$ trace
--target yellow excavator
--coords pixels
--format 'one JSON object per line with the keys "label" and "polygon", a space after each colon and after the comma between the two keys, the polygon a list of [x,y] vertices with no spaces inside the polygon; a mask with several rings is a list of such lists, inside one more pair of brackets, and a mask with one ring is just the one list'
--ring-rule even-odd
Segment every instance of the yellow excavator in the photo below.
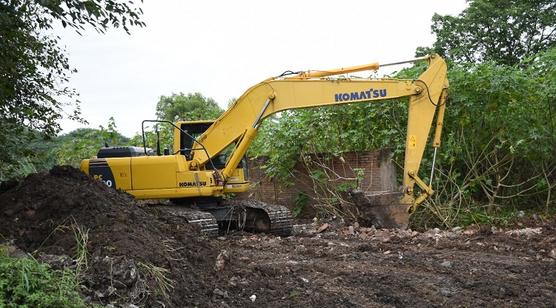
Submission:
{"label": "yellow excavator", "polygon": [[[436,151],[439,146],[446,103],[448,84],[446,63],[439,55],[431,55],[407,61],[379,65],[378,63],[320,71],[290,72],[264,80],[250,88],[224,113],[214,121],[180,121],[176,123],[153,120],[142,121],[143,141],[145,141],[145,124],[151,122],[164,122],[173,128],[173,151],[165,150],[162,154],[158,144],[156,153],[140,147],[107,147],[100,149],[96,158],[82,160],[82,171],[114,188],[125,191],[139,199],[168,199],[179,205],[167,205],[168,209],[186,218],[188,222],[199,224],[203,232],[210,235],[216,234],[219,227],[234,225],[238,228],[281,235],[290,235],[292,227],[291,213],[286,207],[256,201],[228,200],[224,196],[229,193],[245,192],[250,188],[244,158],[263,120],[271,115],[285,110],[345,104],[368,103],[405,97],[409,97],[408,118],[403,179],[403,190],[394,204],[387,204],[396,212],[402,212],[404,217],[394,219],[394,227],[405,225],[410,212],[433,193],[432,187],[420,178],[419,170],[428,137],[436,114],[436,127],[432,145],[434,152],[432,176]],[[363,71],[375,71],[384,66],[412,63],[419,61],[428,61],[428,68],[417,79],[411,80],[384,78],[367,78],[351,77],[345,74]],[[416,184],[420,188],[417,196],[414,190]]]}

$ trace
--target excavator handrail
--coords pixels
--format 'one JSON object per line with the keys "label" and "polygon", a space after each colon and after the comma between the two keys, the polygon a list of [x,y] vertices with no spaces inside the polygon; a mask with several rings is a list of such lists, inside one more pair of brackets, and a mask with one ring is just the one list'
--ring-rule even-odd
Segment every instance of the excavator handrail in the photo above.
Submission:
{"label": "excavator handrail", "polygon": [[[210,156],[204,145],[186,131],[182,129],[172,122],[167,120],[152,120],[146,119],[148,120],[143,120],[141,125],[142,131],[142,138],[144,150],[145,155],[147,155],[146,145],[146,141],[144,125],[146,122],[149,123],[165,123],[169,124],[182,133],[193,140],[193,141],[201,146],[201,149],[190,149],[193,151],[199,150],[203,150],[207,156],[211,157]],[[215,171],[219,172],[218,171],[215,166],[212,160],[209,160],[209,162]],[[176,154],[181,151],[181,149],[174,153],[175,154]],[[158,148],[158,143],[159,141],[157,139],[157,146]],[[157,153],[159,152],[158,150]]]}
{"label": "excavator handrail", "polygon": [[367,64],[341,68],[327,70],[305,71],[299,72],[294,76],[285,77],[284,79],[301,79],[320,78],[330,76],[343,74],[363,71],[372,70],[376,71],[382,67],[413,63],[425,60],[429,60],[431,58],[431,54],[426,56],[420,57],[409,60],[388,63],[384,64],[380,64],[377,62]]}

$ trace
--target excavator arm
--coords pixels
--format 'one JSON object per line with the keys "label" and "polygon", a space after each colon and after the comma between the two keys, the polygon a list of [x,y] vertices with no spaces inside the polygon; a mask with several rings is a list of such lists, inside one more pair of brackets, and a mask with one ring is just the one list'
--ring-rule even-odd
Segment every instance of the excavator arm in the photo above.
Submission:
{"label": "excavator arm", "polygon": [[[404,193],[401,202],[411,210],[433,193],[433,189],[419,178],[419,170],[425,148],[435,114],[438,110],[433,146],[435,150],[439,147],[448,86],[446,62],[436,54],[416,60],[424,60],[429,62],[428,68],[416,80],[331,78],[332,76],[353,72],[378,69],[380,65],[376,63],[365,65],[324,71],[304,72],[293,76],[270,78],[250,88],[196,140],[204,146],[204,150],[196,149],[189,166],[190,170],[198,170],[212,158],[234,142],[235,147],[221,173],[224,181],[231,176],[255,137],[261,121],[275,113],[286,110],[344,104],[367,103],[405,97],[409,97],[408,118],[403,179]],[[415,199],[414,195],[414,185],[419,185],[423,193]]]}

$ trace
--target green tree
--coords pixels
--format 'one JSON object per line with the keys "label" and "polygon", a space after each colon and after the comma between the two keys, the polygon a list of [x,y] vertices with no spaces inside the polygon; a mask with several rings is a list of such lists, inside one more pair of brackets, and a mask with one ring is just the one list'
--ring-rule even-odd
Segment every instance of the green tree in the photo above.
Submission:
{"label": "green tree", "polygon": [[56,164],[67,165],[78,167],[82,159],[89,158],[96,155],[99,149],[106,144],[110,146],[124,145],[129,143],[129,139],[122,135],[117,131],[117,127],[113,117],[110,117],[106,127],[101,125],[98,129],[86,128],[80,128],[60,136],[55,139],[55,144],[51,151],[55,159]]}
{"label": "green tree", "polygon": [[174,122],[178,120],[212,120],[217,118],[221,115],[223,111],[216,102],[212,98],[208,98],[199,93],[190,93],[186,95],[182,93],[178,94],[173,94],[170,96],[161,96],[156,108],[156,115],[159,120],[166,120]]}
{"label": "green tree", "polygon": [[0,153],[0,170],[12,170],[4,175],[16,170],[10,165],[17,165],[19,160],[24,159],[29,155],[29,138],[37,138],[41,134],[52,137],[60,130],[58,122],[65,110],[73,105],[75,109],[68,116],[73,119],[81,119],[79,107],[75,91],[65,86],[71,73],[75,72],[69,65],[68,59],[59,45],[59,37],[48,34],[57,22],[80,33],[87,26],[99,32],[103,32],[111,27],[120,27],[129,33],[129,26],[143,26],[144,24],[139,18],[142,13],[140,9],[126,1],[100,0],[83,1],[77,0],[50,1],[14,0],[0,0],[0,142],[5,150]]}
{"label": "green tree", "polygon": [[471,63],[489,61],[493,61],[508,65],[516,64],[524,59],[556,45],[556,0],[469,0],[469,7],[456,17],[448,15],[443,16],[435,14],[432,19],[432,31],[437,38],[433,46],[435,51],[454,61]]}
{"label": "green tree", "polygon": [[[57,1],[0,0],[0,71],[0,118],[3,122],[24,126],[52,135],[60,129],[57,121],[61,118],[62,108],[67,104],[61,98],[73,98],[76,92],[62,85],[67,81],[72,70],[62,49],[58,46],[59,38],[48,34],[56,21],[60,21],[64,27],[70,27],[79,32],[87,25],[100,32],[105,31],[109,26],[122,27],[127,31],[130,25],[144,26],[139,19],[141,11],[127,3],[107,0],[87,1],[69,0]],[[74,116],[79,114],[78,107]]]}

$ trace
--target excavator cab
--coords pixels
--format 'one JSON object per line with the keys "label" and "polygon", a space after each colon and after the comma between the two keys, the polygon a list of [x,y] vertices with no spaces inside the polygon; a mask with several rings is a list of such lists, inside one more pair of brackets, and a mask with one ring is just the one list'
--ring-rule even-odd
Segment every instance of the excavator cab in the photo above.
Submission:
{"label": "excavator cab", "polygon": [[[204,133],[212,125],[214,121],[208,120],[200,120],[196,121],[179,121],[175,123],[174,132],[174,143],[175,151],[184,156],[187,161],[191,161],[195,151],[202,151],[203,149],[199,146],[195,140]],[[226,182],[225,189],[225,193],[238,193],[247,191],[249,187],[248,178],[249,174],[247,160],[245,154],[243,158],[237,166],[232,175]],[[217,170],[218,173],[225,167],[230,153],[235,145],[231,145],[212,157],[209,162],[204,166],[206,170]]]}

